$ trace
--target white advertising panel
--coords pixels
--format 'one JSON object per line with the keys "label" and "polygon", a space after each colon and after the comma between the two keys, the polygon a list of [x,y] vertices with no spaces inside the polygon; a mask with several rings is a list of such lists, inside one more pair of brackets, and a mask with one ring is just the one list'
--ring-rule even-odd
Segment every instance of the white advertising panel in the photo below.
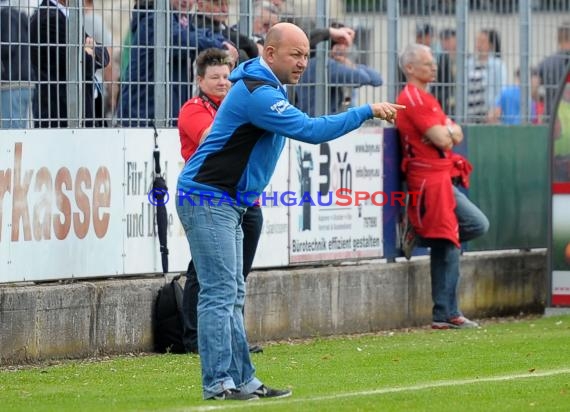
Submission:
{"label": "white advertising panel", "polygon": [[123,140],[120,135],[92,130],[60,130],[51,131],[41,130],[17,131],[3,130],[0,147],[0,282],[6,282],[106,275],[123,273],[122,220],[122,189]]}
{"label": "white advertising panel", "polygon": [[319,145],[313,145],[292,141],[290,168],[291,179],[289,196],[284,196],[282,200],[290,205],[290,263],[344,259],[381,257],[382,253],[382,210],[381,205],[390,200],[382,191],[382,128],[361,128],[339,139]]}
{"label": "white advertising panel", "polygon": [[[157,209],[148,198],[154,175],[154,131],[150,129],[109,129],[83,130],[59,129],[55,130],[4,131],[0,143],[0,283],[154,273],[162,273],[162,266],[155,214]],[[381,129],[361,129],[345,137],[323,145],[310,145],[288,140],[271,181],[260,199],[264,216],[264,225],[253,268],[286,266],[290,263],[382,256],[381,202],[386,200],[382,194]],[[185,272],[190,256],[188,244],[176,212],[176,181],[183,166],[177,130],[158,130],[161,171],[168,187],[166,207],[168,226],[169,272]]]}
{"label": "white advertising panel", "polygon": [[289,158],[290,142],[288,141],[283,151],[271,180],[260,199],[264,221],[261,235],[255,257],[253,267],[260,268],[287,266],[289,262],[288,241],[288,228],[289,222],[288,211],[288,207],[279,202],[279,194],[288,190],[289,184]]}
{"label": "white advertising panel", "polygon": [[570,271],[560,271],[554,270],[553,273],[552,285],[553,283],[552,291],[556,301],[557,300],[561,302],[570,302]]}
{"label": "white advertising panel", "polygon": [[[155,215],[156,209],[148,198],[153,180],[155,139],[152,129],[111,129],[83,130],[59,130],[3,131],[0,141],[0,282],[37,281],[72,278],[155,273],[163,272]],[[183,165],[178,134],[175,129],[158,130],[157,142],[160,155],[160,164],[168,189],[166,206],[168,226],[167,239],[169,272],[181,272],[186,270],[190,256],[188,243],[176,212],[176,182]],[[286,206],[268,201],[264,207],[264,225],[254,267],[286,266],[288,262],[288,218]],[[266,193],[287,191],[289,177],[289,153],[286,145]]]}
{"label": "white advertising panel", "polygon": [[[154,129],[125,129],[125,158],[123,163],[124,169],[124,222],[125,274],[162,272],[162,263],[157,228],[155,203],[149,195],[152,188],[155,167],[153,156],[155,148]],[[180,152],[180,141],[177,129],[158,130],[157,142],[161,173],[165,178],[168,189],[165,199],[168,226],[167,237],[169,272],[180,272],[186,270],[190,256],[188,243],[183,229],[176,212],[176,185],[179,174],[184,165]]]}
{"label": "white advertising panel", "polygon": [[552,274],[552,304],[562,306],[570,306],[570,212],[570,184],[566,183],[554,184],[555,193],[552,199],[552,246],[551,250]]}

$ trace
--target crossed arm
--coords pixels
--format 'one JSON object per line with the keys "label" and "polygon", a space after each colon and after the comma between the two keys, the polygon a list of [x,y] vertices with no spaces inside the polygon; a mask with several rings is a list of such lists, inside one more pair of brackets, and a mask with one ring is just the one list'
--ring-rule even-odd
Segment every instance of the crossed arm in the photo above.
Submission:
{"label": "crossed arm", "polygon": [[426,131],[425,136],[426,139],[435,146],[444,150],[452,149],[452,147],[459,144],[463,139],[463,132],[461,126],[455,123],[448,118],[445,125],[437,125],[433,126]]}

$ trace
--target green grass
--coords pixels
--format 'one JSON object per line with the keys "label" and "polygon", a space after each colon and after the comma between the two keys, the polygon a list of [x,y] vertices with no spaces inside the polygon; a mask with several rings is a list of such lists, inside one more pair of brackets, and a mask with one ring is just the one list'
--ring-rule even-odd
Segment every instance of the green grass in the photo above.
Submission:
{"label": "green grass", "polygon": [[201,401],[199,358],[195,355],[156,355],[121,357],[91,361],[67,361],[58,364],[0,370],[0,411],[179,411],[228,409],[286,411],[378,411],[570,411],[570,316],[484,324],[482,329],[458,331],[435,331],[419,329],[378,334],[330,338],[266,345],[264,354],[253,356],[259,377],[270,386],[293,388],[293,397],[280,400],[267,400],[244,403]]}

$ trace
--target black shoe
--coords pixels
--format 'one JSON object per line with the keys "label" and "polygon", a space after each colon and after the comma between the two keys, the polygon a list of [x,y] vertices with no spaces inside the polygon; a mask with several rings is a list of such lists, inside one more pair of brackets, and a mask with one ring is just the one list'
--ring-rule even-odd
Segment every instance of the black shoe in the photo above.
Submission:
{"label": "black shoe", "polygon": [[186,353],[199,354],[198,347],[195,345],[185,345],[185,349]]}
{"label": "black shoe", "polygon": [[288,389],[282,390],[270,388],[262,384],[257,390],[252,393],[260,398],[283,398],[288,397],[292,395],[292,391]]}
{"label": "black shoe", "polygon": [[208,399],[213,400],[232,400],[247,401],[259,399],[258,395],[254,393],[248,394],[242,392],[236,389],[228,389]]}
{"label": "black shoe", "polygon": [[249,347],[249,352],[252,353],[263,353],[263,348],[259,345],[252,345],[250,346]]}

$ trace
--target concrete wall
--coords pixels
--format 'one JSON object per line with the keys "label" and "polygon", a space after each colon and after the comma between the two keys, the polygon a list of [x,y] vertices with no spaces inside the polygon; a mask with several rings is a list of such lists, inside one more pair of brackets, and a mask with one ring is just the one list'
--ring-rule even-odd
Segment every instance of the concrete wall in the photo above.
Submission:
{"label": "concrete wall", "polygon": [[[251,341],[369,332],[429,324],[431,308],[429,273],[429,260],[417,258],[410,262],[361,264],[255,272],[248,279],[248,300],[246,304],[246,325]],[[0,285],[0,365],[55,358],[82,357],[103,354],[153,350],[152,315],[157,291],[164,282],[162,278],[151,277],[135,279],[121,279],[65,284],[19,285]],[[462,260],[461,307],[467,315],[477,318],[499,315],[516,315],[520,313],[542,313],[546,294],[546,256],[544,251],[535,252],[467,255]]]}

